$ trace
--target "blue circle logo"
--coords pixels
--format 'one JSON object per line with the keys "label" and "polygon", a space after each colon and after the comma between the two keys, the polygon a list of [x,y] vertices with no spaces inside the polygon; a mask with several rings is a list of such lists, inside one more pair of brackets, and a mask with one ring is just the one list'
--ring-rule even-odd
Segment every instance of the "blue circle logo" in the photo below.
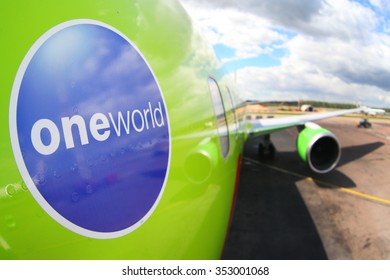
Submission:
{"label": "blue circle logo", "polygon": [[93,20],[75,20],[60,24],[47,32],[33,45],[25,57],[18,71],[12,91],[10,107],[10,134],[16,160],[22,176],[33,196],[49,215],[65,227],[82,235],[95,238],[113,238],[125,235],[137,228],[150,216],[161,198],[166,182],[170,159],[171,144],[169,122],[164,98],[153,72],[140,52],[127,37],[111,26]]}

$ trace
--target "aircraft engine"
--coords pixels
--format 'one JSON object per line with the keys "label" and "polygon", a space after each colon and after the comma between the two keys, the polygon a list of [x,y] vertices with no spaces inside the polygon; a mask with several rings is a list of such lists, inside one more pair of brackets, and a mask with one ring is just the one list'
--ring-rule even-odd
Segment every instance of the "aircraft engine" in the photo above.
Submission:
{"label": "aircraft engine", "polygon": [[311,170],[317,173],[321,173],[321,174],[329,172],[334,169],[339,161],[341,153],[339,143],[335,135],[329,131],[313,123],[307,123],[303,129],[298,136],[297,143],[297,150],[300,157],[304,162],[306,162]]}

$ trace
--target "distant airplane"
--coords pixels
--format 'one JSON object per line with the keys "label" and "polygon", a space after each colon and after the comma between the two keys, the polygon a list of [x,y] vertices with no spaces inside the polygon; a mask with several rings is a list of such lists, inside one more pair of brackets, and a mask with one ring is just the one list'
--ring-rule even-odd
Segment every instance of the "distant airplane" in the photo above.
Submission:
{"label": "distant airplane", "polygon": [[364,110],[364,113],[368,115],[374,116],[379,115],[385,115],[386,113],[386,111],[382,109],[368,108]]}
{"label": "distant airplane", "polygon": [[321,119],[368,110],[364,108],[281,118],[250,120],[237,118],[240,91],[225,75],[210,46],[199,33],[182,7],[174,1],[74,1],[15,1],[0,2],[0,90],[1,94],[0,143],[0,259],[215,259],[221,256],[235,199],[244,143],[248,138],[263,135],[266,140],[259,144],[259,154],[272,155],[275,151],[269,136],[274,131],[296,126],[301,130],[297,143],[298,153],[313,171],[323,173],[331,171],[340,159],[340,148],[336,136],[312,122]]}

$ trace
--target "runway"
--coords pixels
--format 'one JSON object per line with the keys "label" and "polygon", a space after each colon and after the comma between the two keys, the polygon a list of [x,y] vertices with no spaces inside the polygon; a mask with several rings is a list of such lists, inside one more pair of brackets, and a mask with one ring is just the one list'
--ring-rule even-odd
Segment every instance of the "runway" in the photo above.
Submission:
{"label": "runway", "polygon": [[295,146],[298,131],[294,128],[272,134],[272,140],[277,150],[277,156],[272,160],[260,160],[257,155],[257,147],[258,139],[252,139],[246,144],[236,205],[231,226],[223,255],[223,259],[348,259],[390,259],[390,123],[387,121],[370,119],[374,127],[367,129],[355,127],[359,119],[341,117],[317,122],[322,126],[332,131],[338,138],[342,147],[342,155],[338,167],[333,171],[325,175],[313,174],[298,157]]}

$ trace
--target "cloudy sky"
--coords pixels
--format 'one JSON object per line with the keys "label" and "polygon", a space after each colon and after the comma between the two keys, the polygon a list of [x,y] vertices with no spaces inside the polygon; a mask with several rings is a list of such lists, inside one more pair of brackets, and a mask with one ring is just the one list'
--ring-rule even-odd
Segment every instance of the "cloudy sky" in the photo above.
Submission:
{"label": "cloudy sky", "polygon": [[236,78],[242,99],[269,100],[288,100],[307,99],[331,102],[345,102],[380,107],[390,107],[390,1],[386,0],[217,0],[181,0],[183,5],[211,43],[222,62]]}

